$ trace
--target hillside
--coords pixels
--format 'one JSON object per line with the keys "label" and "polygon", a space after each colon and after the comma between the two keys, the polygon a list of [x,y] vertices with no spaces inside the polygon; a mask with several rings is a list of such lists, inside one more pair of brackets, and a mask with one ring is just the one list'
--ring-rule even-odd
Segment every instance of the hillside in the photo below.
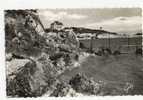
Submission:
{"label": "hillside", "polygon": [[79,34],[83,33],[87,33],[98,34],[105,34],[103,33],[109,34],[118,35],[118,33],[112,32],[110,32],[103,30],[92,29],[81,27],[66,27],[63,29],[74,29],[72,30],[76,33],[81,33]]}
{"label": "hillside", "polygon": [[102,57],[90,55],[81,63],[80,67],[74,69],[69,71],[68,70],[63,73],[59,78],[64,81],[67,81],[71,79],[75,74],[80,73],[84,74],[85,75],[89,78],[91,78],[96,82],[103,82],[105,85],[102,86],[100,91],[99,94],[106,95],[142,95],[143,93],[143,86],[142,88],[143,80],[143,62],[141,57],[136,57],[136,56],[132,54],[130,55],[124,55],[114,56]]}

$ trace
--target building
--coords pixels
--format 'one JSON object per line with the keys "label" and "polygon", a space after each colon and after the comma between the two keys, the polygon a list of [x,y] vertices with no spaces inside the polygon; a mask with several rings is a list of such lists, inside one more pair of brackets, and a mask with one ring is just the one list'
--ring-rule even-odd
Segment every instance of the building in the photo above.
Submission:
{"label": "building", "polygon": [[50,29],[53,30],[58,30],[58,31],[63,29],[63,23],[62,23],[58,21],[53,21],[55,22],[51,23]]}

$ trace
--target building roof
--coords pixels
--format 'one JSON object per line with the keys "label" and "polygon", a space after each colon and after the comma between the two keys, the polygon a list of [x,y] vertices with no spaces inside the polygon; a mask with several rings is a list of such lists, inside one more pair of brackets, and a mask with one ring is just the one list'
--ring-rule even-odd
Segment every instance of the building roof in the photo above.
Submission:
{"label": "building roof", "polygon": [[58,21],[53,21],[55,22],[51,23],[51,25],[57,24],[58,25],[62,25],[64,24]]}

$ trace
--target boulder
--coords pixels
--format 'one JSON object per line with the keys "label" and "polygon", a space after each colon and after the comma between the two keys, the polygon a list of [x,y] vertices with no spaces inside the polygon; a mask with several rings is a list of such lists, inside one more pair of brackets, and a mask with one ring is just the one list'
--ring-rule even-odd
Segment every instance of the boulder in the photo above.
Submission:
{"label": "boulder", "polygon": [[45,61],[45,60],[40,61],[41,58],[37,58],[39,59],[30,60],[32,59],[13,59],[12,61],[8,62],[6,62],[7,68],[7,95],[9,96],[26,97],[34,97],[41,96],[43,93],[47,91],[47,90],[54,80],[54,74],[55,72],[52,65],[49,61]]}

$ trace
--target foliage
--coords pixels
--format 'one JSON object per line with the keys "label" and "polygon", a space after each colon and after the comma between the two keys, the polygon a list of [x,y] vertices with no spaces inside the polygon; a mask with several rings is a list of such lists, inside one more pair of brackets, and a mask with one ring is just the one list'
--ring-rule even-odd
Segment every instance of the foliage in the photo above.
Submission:
{"label": "foliage", "polygon": [[100,88],[100,84],[99,84],[93,81],[95,80],[91,79],[88,79],[85,75],[81,74],[78,74],[76,75],[71,79],[69,83],[72,87],[72,88],[78,92],[82,93],[86,93],[91,95],[94,94],[94,95],[98,93]]}

